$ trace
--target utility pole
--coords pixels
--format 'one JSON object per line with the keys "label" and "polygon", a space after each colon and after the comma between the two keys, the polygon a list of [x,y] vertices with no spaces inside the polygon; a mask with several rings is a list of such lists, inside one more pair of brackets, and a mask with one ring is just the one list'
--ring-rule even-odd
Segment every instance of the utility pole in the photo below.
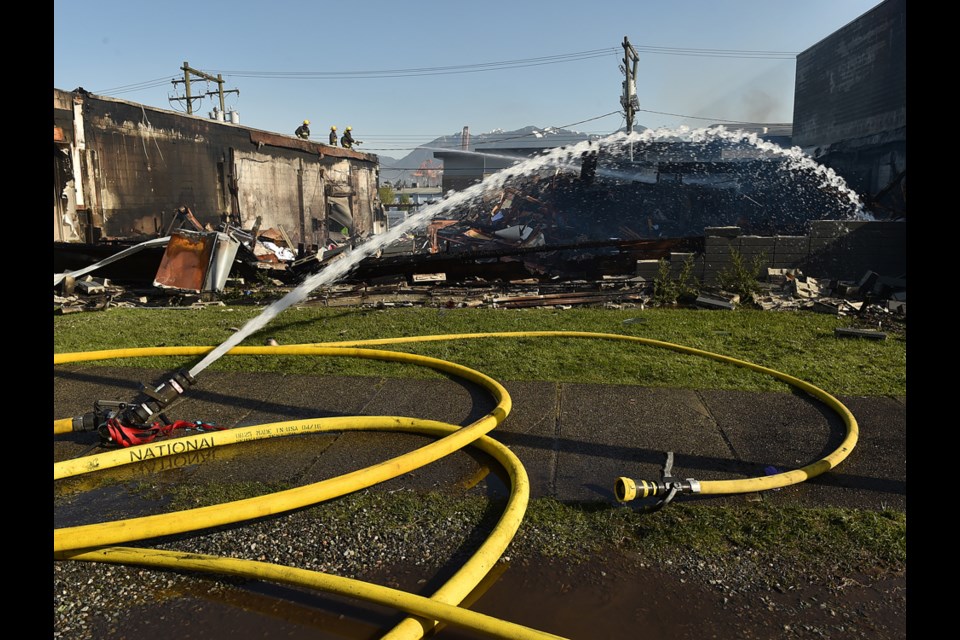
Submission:
{"label": "utility pole", "polygon": [[[225,110],[224,93],[235,93],[239,95],[239,89],[224,90],[223,87],[224,82],[220,73],[215,77],[192,68],[185,60],[181,69],[184,73],[184,80],[172,80],[174,86],[182,82],[185,86],[185,98],[174,98],[179,100],[182,99],[186,101],[186,106],[187,114],[193,115],[193,101],[202,99],[204,97],[215,95],[219,95],[220,111],[222,114]],[[208,92],[195,96],[192,95],[191,86],[191,75],[213,82],[217,83],[219,89],[215,92]]]}
{"label": "utility pole", "polygon": [[636,93],[636,81],[637,65],[639,57],[637,52],[625,36],[622,45],[625,51],[621,69],[625,75],[625,79],[623,82],[623,90],[621,98],[621,104],[625,110],[626,118],[626,129],[627,133],[632,133],[634,117],[636,110],[640,107]]}

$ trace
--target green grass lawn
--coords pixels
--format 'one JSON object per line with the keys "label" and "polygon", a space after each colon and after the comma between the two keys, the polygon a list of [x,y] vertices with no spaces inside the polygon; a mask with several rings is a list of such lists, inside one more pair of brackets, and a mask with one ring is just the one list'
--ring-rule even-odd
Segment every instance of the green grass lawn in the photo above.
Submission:
{"label": "green grass lawn", "polygon": [[[306,306],[287,309],[241,344],[262,346],[269,337],[284,345],[432,335],[537,331],[578,331],[633,336],[685,346],[747,361],[797,377],[836,395],[906,395],[906,335],[891,334],[886,340],[836,338],[835,328],[853,326],[853,319],[803,311],[779,312],[753,310],[719,311],[668,308],[656,309],[445,309],[418,307],[384,309]],[[462,339],[377,347],[429,355],[475,368],[503,382],[532,380],[636,385],[654,387],[788,391],[790,387],[772,377],[737,366],[644,344],[600,339],[500,336],[482,339]],[[60,353],[122,348],[170,346],[218,346],[264,308],[240,306],[193,309],[118,309],[54,316],[54,352]],[[314,375],[425,377],[439,375],[419,367],[346,358],[291,356],[228,356],[215,361],[210,370],[262,370]],[[200,358],[167,356],[102,362],[172,370],[193,366]]]}

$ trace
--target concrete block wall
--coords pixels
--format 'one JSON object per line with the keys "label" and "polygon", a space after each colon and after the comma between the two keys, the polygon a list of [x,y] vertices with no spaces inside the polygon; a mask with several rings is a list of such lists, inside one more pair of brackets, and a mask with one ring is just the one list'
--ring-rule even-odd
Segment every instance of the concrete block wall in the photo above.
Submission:
{"label": "concrete block wall", "polygon": [[[692,276],[700,280],[703,272],[703,268],[704,256],[699,254],[672,252],[667,259],[670,269],[671,278],[675,280],[679,278],[688,259],[693,260]],[[648,260],[638,260],[637,262],[635,275],[640,276],[651,282],[659,276],[659,259],[650,259]]]}
{"label": "concrete block wall", "polygon": [[739,236],[719,235],[709,235],[709,229],[708,234],[705,238],[704,245],[704,257],[703,270],[699,278],[702,284],[711,284],[715,282],[719,273],[729,268],[731,259],[731,250],[739,250],[740,245]]}
{"label": "concrete block wall", "polygon": [[659,270],[659,260],[655,259],[649,259],[645,260],[638,260],[636,264],[636,270],[635,275],[642,277],[646,280],[651,282],[658,276]]}
{"label": "concrete block wall", "polygon": [[776,268],[792,268],[797,264],[801,263],[809,255],[810,247],[810,238],[807,236],[775,236],[775,243],[770,266]]}
{"label": "concrete block wall", "polygon": [[[798,269],[806,275],[817,278],[856,280],[868,270],[894,277],[906,276],[906,223],[881,221],[814,221],[808,236],[742,236],[738,227],[706,228],[703,254],[694,256],[695,263],[694,275],[705,285],[716,284],[718,273],[730,268],[732,251],[738,252],[748,267],[756,256],[765,256],[763,267]],[[637,263],[637,274],[650,280],[657,276],[659,267],[657,260],[642,260]],[[670,257],[671,275],[678,276],[688,253],[673,253]]]}

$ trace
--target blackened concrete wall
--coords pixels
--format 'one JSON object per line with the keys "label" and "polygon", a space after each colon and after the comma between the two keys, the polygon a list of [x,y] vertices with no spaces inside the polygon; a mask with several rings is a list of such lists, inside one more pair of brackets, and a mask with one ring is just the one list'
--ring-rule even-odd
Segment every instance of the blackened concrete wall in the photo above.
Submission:
{"label": "blackened concrete wall", "polygon": [[853,189],[866,196],[878,193],[906,169],[906,0],[886,0],[847,25],[797,55],[793,125],[793,143],[842,176]]}

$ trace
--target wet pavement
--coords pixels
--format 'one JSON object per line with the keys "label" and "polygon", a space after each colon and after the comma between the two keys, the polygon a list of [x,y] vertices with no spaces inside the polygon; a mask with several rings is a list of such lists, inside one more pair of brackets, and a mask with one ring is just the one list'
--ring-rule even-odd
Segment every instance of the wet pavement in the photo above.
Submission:
{"label": "wet pavement", "polygon": [[[531,482],[531,498],[550,496],[566,501],[614,501],[613,489],[616,478],[659,479],[667,450],[674,452],[674,476],[704,481],[763,476],[772,467],[780,472],[809,464],[836,449],[846,430],[839,416],[824,404],[802,393],[756,393],[736,391],[709,391],[541,382],[503,383],[514,401],[512,413],[490,435],[510,447],[524,464]],[[167,413],[171,419],[199,420],[228,428],[312,417],[366,415],[409,416],[466,425],[489,412],[494,403],[483,389],[456,379],[419,380],[299,376],[271,373],[226,373],[207,371]],[[885,397],[837,397],[856,417],[861,436],[853,452],[836,469],[800,484],[765,493],[764,498],[775,502],[873,509],[906,510],[906,399]],[[288,438],[237,445],[235,452],[213,450],[212,456],[241,458],[244,465],[197,466],[192,473],[196,481],[210,474],[270,482],[296,477],[304,484],[348,472],[406,452],[431,440],[424,436],[376,432],[291,437],[310,440],[309,446]],[[157,382],[166,371],[65,365],[56,368],[54,378],[54,416],[67,418],[91,410],[94,399],[129,401],[136,397],[139,382]],[[383,489],[436,489],[473,482],[484,466],[477,454],[463,451],[379,486]],[[55,437],[54,461],[77,456],[98,440],[93,433]],[[733,496],[704,496],[687,498],[713,501],[757,499],[753,494]],[[489,480],[490,491],[497,491],[497,483]]]}

